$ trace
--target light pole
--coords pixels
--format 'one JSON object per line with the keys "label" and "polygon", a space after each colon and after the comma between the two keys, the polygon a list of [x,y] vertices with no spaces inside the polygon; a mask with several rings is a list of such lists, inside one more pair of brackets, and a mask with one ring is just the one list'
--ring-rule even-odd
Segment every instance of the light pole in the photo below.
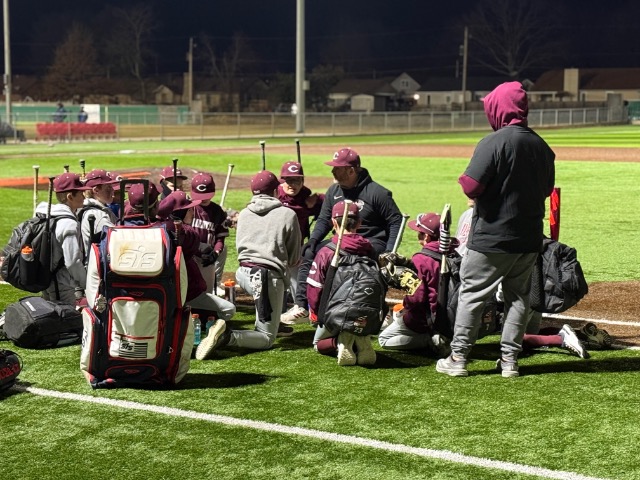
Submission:
{"label": "light pole", "polygon": [[192,112],[193,102],[193,55],[194,41],[193,37],[189,37],[189,48],[187,56],[188,66],[188,99],[189,111]]}
{"label": "light pole", "polygon": [[296,133],[304,133],[305,101],[305,0],[297,0],[296,32],[296,104],[297,108],[296,117]]}
{"label": "light pole", "polygon": [[463,61],[462,84],[462,93],[461,110],[465,112],[466,104],[467,76],[468,47],[468,28],[466,25],[464,29],[463,54]]}
{"label": "light pole", "polygon": [[3,0],[3,12],[4,44],[5,73],[3,78],[4,82],[4,91],[6,102],[6,123],[11,125],[11,94],[12,90],[11,79],[11,69],[10,46],[9,14],[9,5],[8,0]]}

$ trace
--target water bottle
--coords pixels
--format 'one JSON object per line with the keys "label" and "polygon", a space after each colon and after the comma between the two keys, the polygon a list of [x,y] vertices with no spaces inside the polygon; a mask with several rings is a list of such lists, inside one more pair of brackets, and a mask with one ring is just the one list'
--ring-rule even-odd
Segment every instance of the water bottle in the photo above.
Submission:
{"label": "water bottle", "polygon": [[205,328],[205,334],[208,334],[210,327],[215,323],[216,319],[216,317],[214,316],[209,316],[207,319],[206,325]]}
{"label": "water bottle", "polygon": [[224,282],[225,292],[225,298],[230,302],[235,304],[236,297],[235,294],[235,281],[232,280],[228,280]]}
{"label": "water bottle", "polygon": [[21,250],[21,255],[24,260],[29,261],[33,261],[34,259],[34,255],[32,247],[28,245],[25,245]]}
{"label": "water bottle", "polygon": [[194,346],[196,346],[200,344],[201,340],[201,322],[199,318],[199,314],[192,314],[192,318],[194,330]]}

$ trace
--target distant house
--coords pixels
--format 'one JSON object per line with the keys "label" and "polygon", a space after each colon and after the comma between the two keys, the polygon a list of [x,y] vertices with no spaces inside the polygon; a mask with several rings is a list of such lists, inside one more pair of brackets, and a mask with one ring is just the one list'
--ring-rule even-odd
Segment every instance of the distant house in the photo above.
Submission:
{"label": "distant house", "polygon": [[[463,101],[462,86],[462,79],[459,77],[438,77],[432,76],[425,79],[421,82],[419,90],[415,93],[416,105],[416,109],[427,109],[454,110],[460,107]],[[464,99],[465,103],[469,103],[478,102],[498,85],[511,79],[503,77],[485,76],[487,77],[468,77],[466,87],[466,94]]]}
{"label": "distant house", "polygon": [[378,79],[343,79],[330,90],[328,97],[328,107],[332,110],[362,111],[367,112],[374,111],[405,110],[405,106],[409,105],[414,93],[419,87],[419,83],[405,72],[396,77],[386,77]]}
{"label": "distant house", "polygon": [[175,91],[167,85],[161,84],[153,90],[154,99],[154,103],[158,105],[172,105],[178,103],[180,99],[180,95],[177,95]]}
{"label": "distant house", "polygon": [[620,94],[624,101],[640,100],[640,68],[606,68],[584,69],[568,68],[570,69],[557,69],[548,71],[542,74],[529,91],[531,101],[552,102],[568,101],[591,102],[605,102],[610,94]]}

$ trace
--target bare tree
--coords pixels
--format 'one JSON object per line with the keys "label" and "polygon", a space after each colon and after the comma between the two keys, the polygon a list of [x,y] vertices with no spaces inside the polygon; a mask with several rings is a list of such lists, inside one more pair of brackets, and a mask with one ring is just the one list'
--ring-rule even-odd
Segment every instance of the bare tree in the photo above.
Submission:
{"label": "bare tree", "polygon": [[558,18],[552,6],[543,1],[481,0],[473,11],[464,18],[464,23],[469,26],[471,47],[470,60],[498,73],[517,79],[528,69],[549,63],[560,49],[560,41],[556,40],[557,34],[556,28]]}
{"label": "bare tree", "polygon": [[44,78],[44,93],[50,98],[74,98],[82,103],[84,96],[93,92],[96,77],[99,72],[91,31],[86,27],[78,23],[74,23],[65,39],[55,50],[53,62]]}
{"label": "bare tree", "polygon": [[124,8],[114,7],[110,13],[115,20],[106,49],[109,56],[115,64],[138,80],[140,87],[141,101],[146,102],[147,93],[144,75],[150,58],[152,58],[154,53],[151,47],[151,42],[154,32],[160,27],[154,16],[153,7],[149,4],[138,4]]}
{"label": "bare tree", "polygon": [[204,61],[207,66],[207,73],[213,77],[218,88],[223,92],[223,96],[221,104],[222,109],[229,111],[233,110],[233,95],[234,85],[240,74],[244,73],[247,69],[255,60],[255,55],[248,39],[244,34],[237,32],[233,36],[231,45],[224,53],[220,54],[217,52],[212,39],[209,35],[203,33],[199,36],[198,51],[198,56]]}

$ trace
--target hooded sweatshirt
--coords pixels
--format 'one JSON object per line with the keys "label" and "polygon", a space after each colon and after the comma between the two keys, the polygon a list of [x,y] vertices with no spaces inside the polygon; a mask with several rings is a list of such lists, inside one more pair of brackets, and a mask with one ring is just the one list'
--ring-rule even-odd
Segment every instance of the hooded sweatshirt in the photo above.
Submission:
{"label": "hooded sweatshirt", "polygon": [[[84,258],[80,225],[70,207],[65,204],[56,204],[51,206],[51,217],[63,217],[57,221],[52,239],[52,265],[57,265],[61,258],[65,259],[62,267],[57,273],[57,280],[59,284],[72,288],[85,288],[86,282],[86,269],[83,262]],[[46,215],[48,206],[47,202],[41,202],[35,212]],[[51,298],[55,298],[55,288],[53,284],[47,290],[50,294]]]}
{"label": "hooded sweatshirt", "polygon": [[318,243],[332,230],[331,213],[332,209],[335,204],[346,199],[354,201],[358,206],[361,225],[357,232],[370,241],[377,254],[392,250],[402,222],[402,215],[393,199],[390,191],[373,181],[367,170],[362,168],[359,174],[356,186],[350,189],[343,189],[337,182],[329,187],[314,229],[309,240]]}
{"label": "hooded sweatshirt", "polygon": [[545,200],[552,192],[555,180],[554,153],[544,140],[527,126],[528,107],[526,93],[519,82],[508,82],[500,85],[484,98],[484,107],[487,118],[494,131],[479,142],[467,168],[459,180],[465,194],[476,201],[467,245],[468,249],[486,253],[530,253],[539,251],[542,245]]}
{"label": "hooded sweatshirt", "polygon": [[238,253],[238,260],[241,265],[252,266],[263,266],[270,270],[275,271],[285,280],[285,286],[289,285],[288,271],[290,266],[296,266],[300,260],[301,240],[301,234],[297,218],[294,211],[286,207],[276,198],[263,194],[253,196],[247,207],[240,212],[237,223],[236,234],[236,245]]}

